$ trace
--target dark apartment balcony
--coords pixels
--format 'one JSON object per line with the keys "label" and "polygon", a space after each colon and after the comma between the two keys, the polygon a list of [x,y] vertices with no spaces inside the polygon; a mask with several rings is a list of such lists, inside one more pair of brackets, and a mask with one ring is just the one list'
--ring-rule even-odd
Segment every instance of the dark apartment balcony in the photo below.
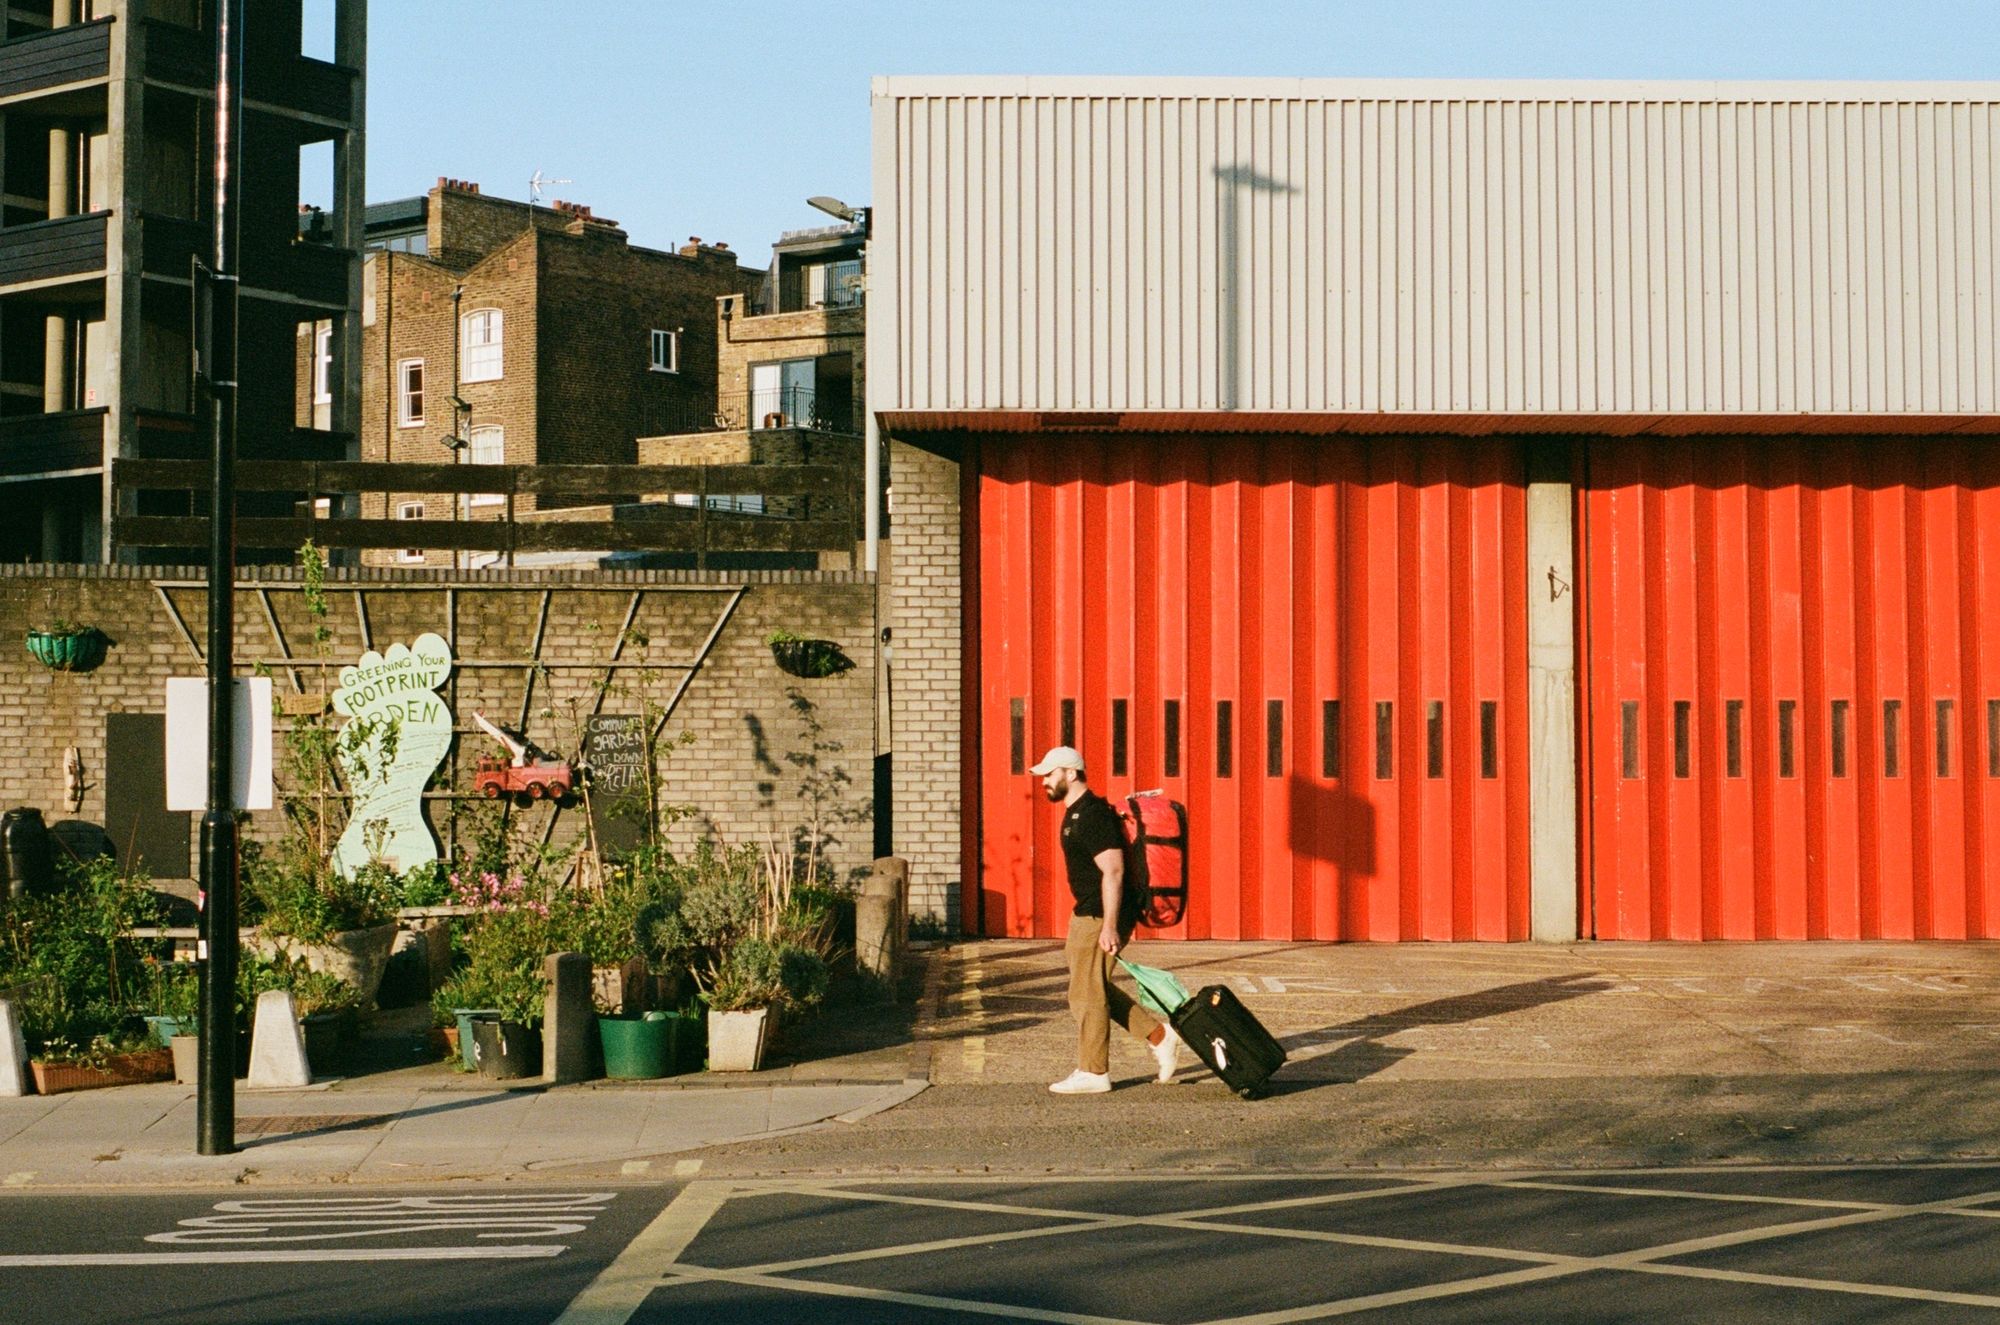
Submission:
{"label": "dark apartment balcony", "polygon": [[108,77],[110,61],[110,19],[64,27],[0,42],[0,98],[10,98]]}
{"label": "dark apartment balcony", "polygon": [[[241,277],[248,288],[279,291],[312,303],[338,308],[346,307],[350,251],[325,244],[295,240],[295,232],[288,232],[280,239],[244,235],[241,253]],[[143,270],[149,274],[186,279],[195,255],[207,260],[212,246],[212,231],[206,224],[178,218],[147,214],[143,217],[141,246]]]}
{"label": "dark apartment balcony", "polygon": [[215,36],[213,32],[187,27],[178,23],[148,19],[145,24],[146,76],[152,80],[196,88],[212,88],[214,81]]}
{"label": "dark apartment balcony", "polygon": [[[357,75],[354,69],[298,55],[284,61],[249,61],[245,70],[244,93],[248,100],[345,122],[352,111],[351,95]],[[166,22],[149,21],[146,26],[148,79],[193,88],[207,88],[214,83],[214,34]]]}
{"label": "dark apartment balcony", "polygon": [[[275,433],[253,428],[239,430],[237,442],[238,458],[248,460],[347,461],[355,438],[351,433],[298,428],[284,429]],[[211,454],[211,437],[194,415],[149,411],[137,415],[136,444],[129,453],[133,459],[154,460],[206,459]]]}
{"label": "dark apartment balcony", "polygon": [[246,98],[339,121],[346,121],[352,113],[352,94],[357,75],[353,70],[327,62],[301,56],[286,61],[263,64],[251,61],[246,67],[244,88]]}
{"label": "dark apartment balcony", "polygon": [[97,469],[102,467],[104,419],[109,411],[101,408],[51,413],[0,417],[0,476],[14,478]]}
{"label": "dark apartment balcony", "polygon": [[253,238],[245,235],[242,252],[242,275],[245,286],[282,291],[310,302],[338,308],[346,307],[351,251],[321,243]]}
{"label": "dark apartment balcony", "polygon": [[98,212],[0,229],[0,287],[101,272],[106,263],[107,212]]}
{"label": "dark apartment balcony", "polygon": [[209,259],[213,243],[213,227],[197,221],[143,212],[141,219],[141,268],[147,274],[186,279],[191,271],[191,260],[197,256]]}

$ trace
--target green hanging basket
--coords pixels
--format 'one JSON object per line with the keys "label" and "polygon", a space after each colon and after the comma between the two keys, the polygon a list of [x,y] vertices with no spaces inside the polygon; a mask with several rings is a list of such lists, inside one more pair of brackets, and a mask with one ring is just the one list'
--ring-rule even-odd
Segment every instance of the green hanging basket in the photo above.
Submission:
{"label": "green hanging basket", "polygon": [[26,646],[31,655],[45,666],[54,670],[74,672],[88,672],[104,662],[109,639],[94,626],[58,631],[31,630],[27,632]]}
{"label": "green hanging basket", "polygon": [[823,679],[851,669],[856,665],[834,641],[774,635],[768,642],[778,666],[788,674],[809,679]]}

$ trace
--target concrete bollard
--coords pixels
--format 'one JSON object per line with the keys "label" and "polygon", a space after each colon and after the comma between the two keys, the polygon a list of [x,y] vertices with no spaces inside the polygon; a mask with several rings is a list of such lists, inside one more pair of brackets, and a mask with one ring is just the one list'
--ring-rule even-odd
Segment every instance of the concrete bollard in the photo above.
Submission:
{"label": "concrete bollard", "polygon": [[288,990],[272,990],[259,994],[254,1017],[251,1058],[246,1085],[250,1088],[292,1088],[311,1085],[312,1075],[292,995]]}
{"label": "concrete bollard", "polygon": [[588,957],[577,953],[559,953],[548,956],[545,965],[548,987],[543,1028],[544,1076],[551,1085],[585,1080],[595,1076],[593,1042],[596,1031],[592,995],[592,968]]}
{"label": "concrete bollard", "polygon": [[897,979],[908,935],[908,863],[899,857],[878,858],[856,897],[856,957],[859,968],[892,983]]}
{"label": "concrete bollard", "polygon": [[18,1014],[13,1001],[0,999],[0,1097],[20,1097],[30,1092],[25,1041]]}

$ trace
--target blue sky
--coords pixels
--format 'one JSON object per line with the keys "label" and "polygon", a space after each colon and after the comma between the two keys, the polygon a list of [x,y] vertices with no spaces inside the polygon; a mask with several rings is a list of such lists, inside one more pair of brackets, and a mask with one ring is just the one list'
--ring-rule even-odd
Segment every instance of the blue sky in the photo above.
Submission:
{"label": "blue sky", "polygon": [[761,266],[778,231],[822,223],[802,199],[818,192],[868,202],[868,104],[870,75],[980,73],[1583,78],[1987,79],[2000,77],[2000,0],[1399,0],[1239,0],[1226,4],[1163,0],[851,0],[816,4],[745,0],[371,0],[367,195],[373,202],[425,192],[440,174],[475,180],[489,193],[525,198],[531,174],[569,178],[547,195],[585,203],[622,223],[636,243],[665,248],[694,235],[727,242]]}

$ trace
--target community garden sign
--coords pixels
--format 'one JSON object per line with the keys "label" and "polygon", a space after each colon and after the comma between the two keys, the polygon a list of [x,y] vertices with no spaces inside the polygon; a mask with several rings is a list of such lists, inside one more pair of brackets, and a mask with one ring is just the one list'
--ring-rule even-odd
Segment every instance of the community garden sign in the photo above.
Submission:
{"label": "community garden sign", "polygon": [[400,872],[439,858],[436,840],[422,813],[422,791],[448,752],[453,738],[455,718],[438,693],[454,664],[449,644],[437,633],[425,633],[411,645],[394,644],[384,653],[369,651],[354,665],[343,668],[331,701],[335,711],[350,720],[342,729],[336,752],[353,799],[350,820],[334,851],[334,867],[348,876],[375,857]]}

